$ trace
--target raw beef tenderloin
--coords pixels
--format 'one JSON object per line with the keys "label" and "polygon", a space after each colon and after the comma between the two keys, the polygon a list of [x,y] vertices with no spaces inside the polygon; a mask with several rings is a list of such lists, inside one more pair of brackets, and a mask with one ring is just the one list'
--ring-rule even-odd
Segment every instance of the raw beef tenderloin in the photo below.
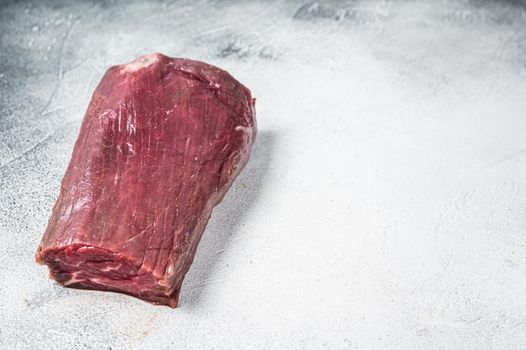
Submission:
{"label": "raw beef tenderloin", "polygon": [[152,54],[125,65],[114,66],[108,70],[94,93],[73,151],[72,158],[62,181],[61,190],[36,255],[37,262],[48,265],[51,278],[68,287],[123,292],[153,303],[176,307],[183,279],[191,264],[199,241],[214,207],[222,198],[247,161],[256,130],[254,101],[249,90],[224,71],[208,64],[187,59],[170,58],[160,54]]}

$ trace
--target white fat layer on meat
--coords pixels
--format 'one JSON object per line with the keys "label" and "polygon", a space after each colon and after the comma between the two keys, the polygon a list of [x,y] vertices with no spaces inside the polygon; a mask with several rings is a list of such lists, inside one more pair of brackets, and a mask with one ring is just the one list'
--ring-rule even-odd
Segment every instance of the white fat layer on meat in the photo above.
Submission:
{"label": "white fat layer on meat", "polygon": [[236,131],[243,131],[245,133],[250,133],[251,131],[251,129],[245,126],[241,126],[241,125],[235,128]]}
{"label": "white fat layer on meat", "polygon": [[143,56],[132,62],[127,64],[122,68],[121,72],[127,72],[125,73],[133,72],[137,71],[141,69],[149,66],[159,61],[159,55],[157,54],[151,54],[149,55]]}
{"label": "white fat layer on meat", "polygon": [[65,282],[64,283],[65,286],[68,286],[75,283],[79,282],[83,282],[87,279],[79,278],[78,276],[80,272],[76,271],[78,272],[73,272],[72,271],[70,280],[69,280]]}

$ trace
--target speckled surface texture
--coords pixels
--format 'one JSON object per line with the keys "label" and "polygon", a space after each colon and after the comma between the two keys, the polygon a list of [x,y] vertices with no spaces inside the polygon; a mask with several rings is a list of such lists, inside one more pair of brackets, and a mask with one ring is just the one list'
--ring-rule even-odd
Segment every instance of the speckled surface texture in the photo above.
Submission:
{"label": "speckled surface texture", "polygon": [[[517,349],[526,348],[526,4],[522,1],[333,1],[320,3],[299,1],[241,2],[208,0],[159,2],[125,1],[70,2],[58,1],[8,1],[0,4],[0,290],[0,349],[90,349],[243,348],[420,349],[424,348]],[[224,68],[249,87],[257,99],[258,133],[252,159],[222,203],[216,208],[183,287],[179,309],[154,306],[124,295],[64,289],[47,278],[47,269],[34,263],[34,254],[52,208],[91,94],[107,67],[153,52],[202,60]]]}

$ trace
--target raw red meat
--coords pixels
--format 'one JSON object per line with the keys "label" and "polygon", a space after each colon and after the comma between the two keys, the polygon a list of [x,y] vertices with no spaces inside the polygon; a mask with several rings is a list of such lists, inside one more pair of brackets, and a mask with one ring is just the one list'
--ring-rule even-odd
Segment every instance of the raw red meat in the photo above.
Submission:
{"label": "raw red meat", "polygon": [[67,287],[123,292],[153,303],[176,307],[183,279],[191,264],[198,244],[213,208],[222,198],[247,161],[256,130],[254,101],[249,90],[224,71],[208,64],[186,59],[170,58],[160,54],[152,54],[125,65],[114,66],[108,70],[94,93],[80,130],[69,165],[62,181],[61,190],[36,256],[37,261],[49,267],[51,277]]}

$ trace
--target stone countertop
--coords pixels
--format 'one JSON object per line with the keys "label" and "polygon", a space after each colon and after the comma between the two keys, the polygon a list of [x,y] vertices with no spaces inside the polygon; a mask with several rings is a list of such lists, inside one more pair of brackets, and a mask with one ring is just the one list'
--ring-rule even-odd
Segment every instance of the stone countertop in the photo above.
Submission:
{"label": "stone countertop", "polygon": [[[325,2],[279,1],[129,1],[5,1],[0,4],[0,325],[0,349],[106,349],[311,348],[352,349],[497,348],[513,349],[526,348],[526,4],[522,1],[406,1],[329,1]],[[51,210],[91,93],[107,68],[153,52],[205,61],[226,69],[256,95],[259,133],[250,163],[220,205],[215,209],[181,293],[180,308],[158,307],[121,294],[65,289],[47,278],[47,268],[36,265],[33,257]]]}

